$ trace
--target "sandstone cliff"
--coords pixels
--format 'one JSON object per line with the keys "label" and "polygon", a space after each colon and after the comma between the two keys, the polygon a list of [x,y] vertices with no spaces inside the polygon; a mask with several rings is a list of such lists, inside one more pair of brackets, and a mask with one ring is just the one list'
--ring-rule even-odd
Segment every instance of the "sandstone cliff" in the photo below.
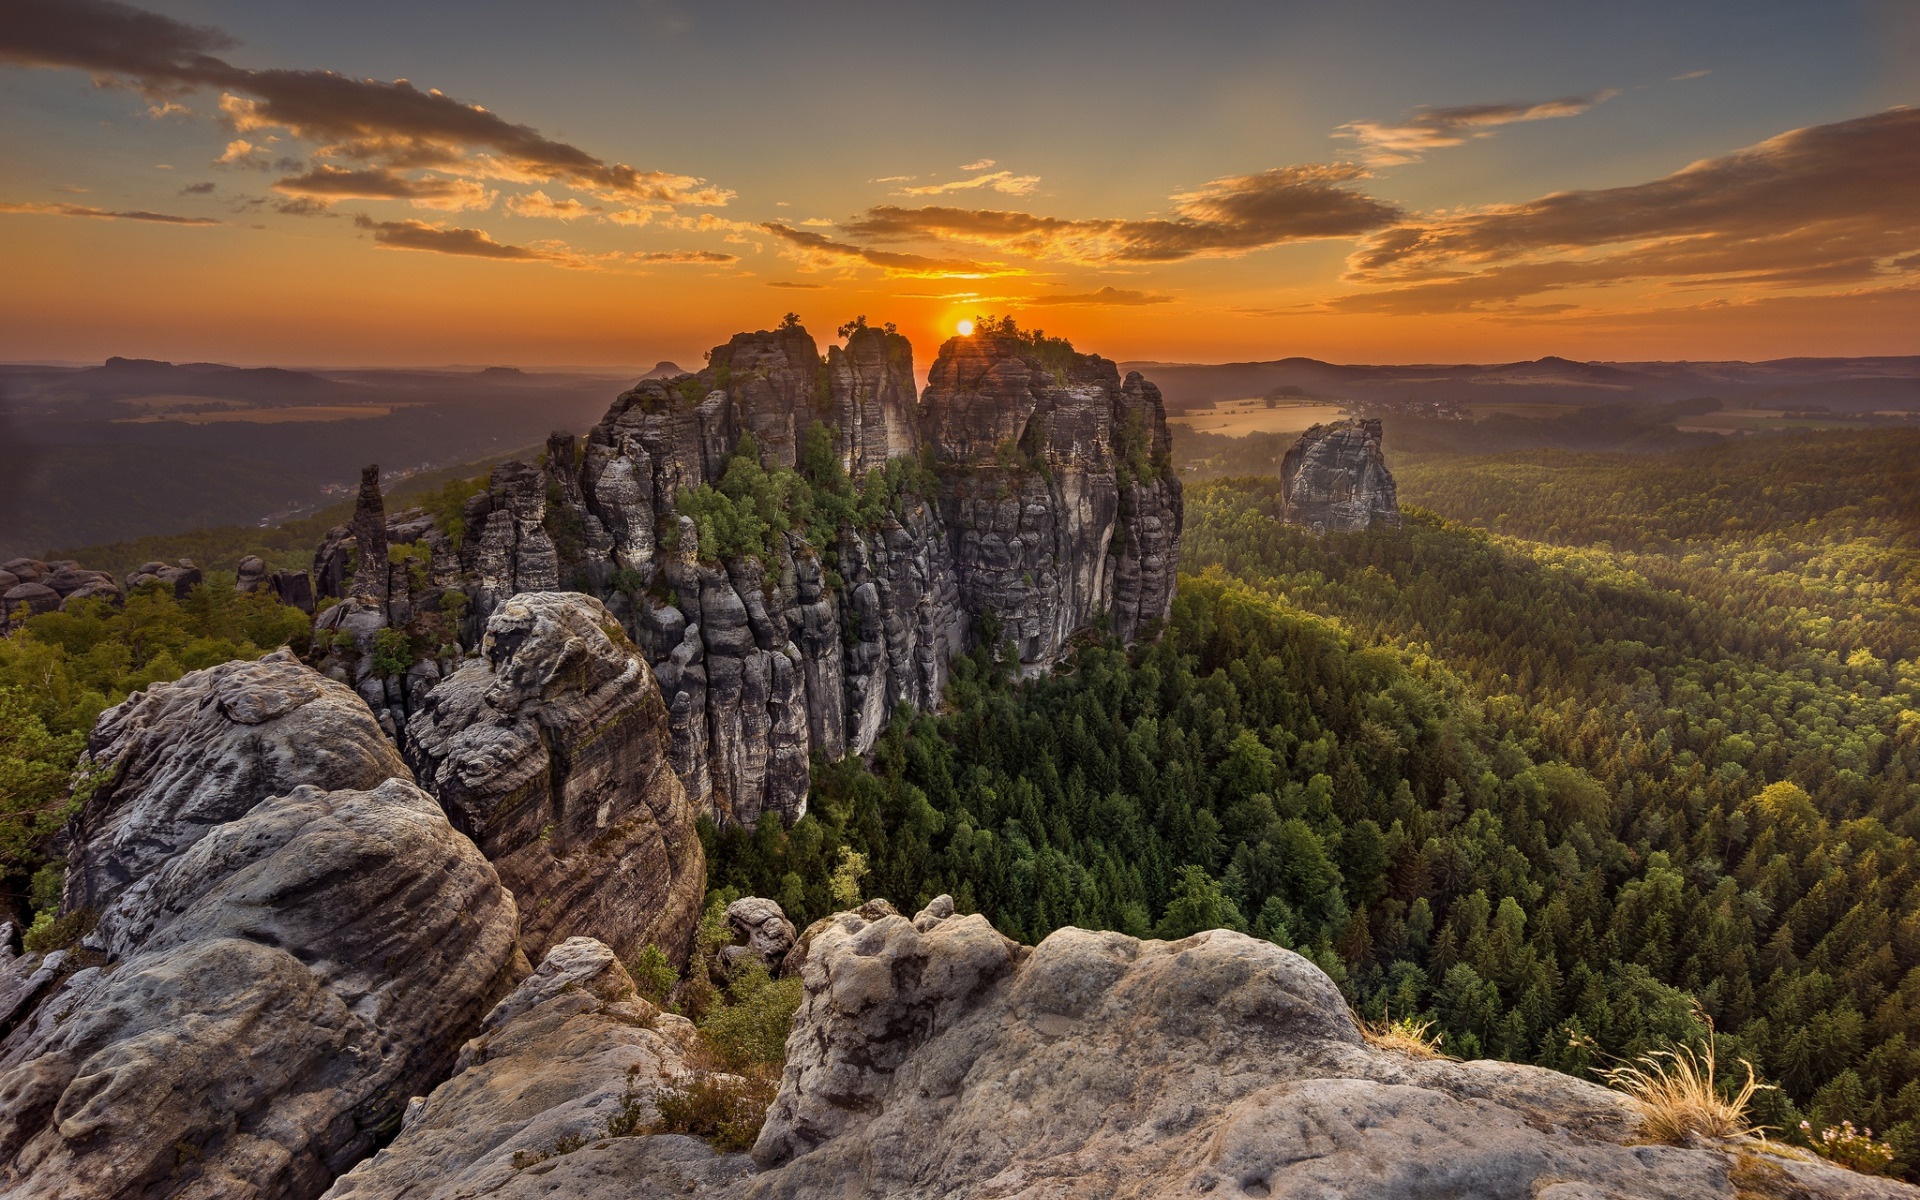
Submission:
{"label": "sandstone cliff", "polygon": [[1397,527],[1401,522],[1395,482],[1386,465],[1381,446],[1381,422],[1376,419],[1357,419],[1312,426],[1282,458],[1281,473],[1285,521],[1313,529],[1317,533],[1362,531],[1377,525]]}
{"label": "sandstone cliff", "polygon": [[[648,659],[668,710],[672,762],[696,808],[722,821],[750,823],[769,810],[791,820],[805,810],[810,753],[866,752],[898,706],[937,707],[951,662],[988,626],[1034,671],[1056,662],[1076,632],[1101,623],[1130,640],[1170,611],[1182,513],[1160,397],[1154,386],[1102,359],[1010,331],[948,341],[922,402],[916,403],[911,344],[893,331],[861,327],[823,358],[805,328],[791,326],[731,338],[698,374],[645,380],[621,395],[584,439],[556,433],[541,464],[502,463],[464,509],[459,540],[418,510],[386,515],[374,474],[364,481],[355,521],[334,531],[315,557],[316,593],[341,599],[315,621],[330,646],[322,667],[360,692],[396,740],[511,595],[567,588],[600,597]],[[819,471],[805,447],[813,429],[851,485],[855,517],[769,535],[760,553],[717,553],[684,507],[689,490],[727,486],[729,467],[749,445],[764,472]],[[410,666],[377,659],[382,644],[412,653]]]}
{"label": "sandstone cliff", "polygon": [[428,695],[408,728],[407,755],[422,785],[436,796],[457,827],[476,841],[519,903],[522,943],[531,957],[576,934],[596,937],[626,956],[653,942],[679,960],[692,942],[705,886],[705,865],[692,808],[669,760],[668,716],[647,664],[598,600],[576,593],[532,593],[516,597],[493,613],[478,655]]}

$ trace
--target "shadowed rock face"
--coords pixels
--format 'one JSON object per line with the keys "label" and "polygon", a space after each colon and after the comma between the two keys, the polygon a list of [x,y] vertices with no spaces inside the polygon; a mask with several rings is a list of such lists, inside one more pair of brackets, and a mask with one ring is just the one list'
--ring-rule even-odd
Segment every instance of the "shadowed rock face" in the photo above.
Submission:
{"label": "shadowed rock face", "polygon": [[1310,427],[1282,459],[1281,475],[1286,521],[1323,533],[1364,531],[1376,524],[1397,528],[1401,521],[1394,479],[1386,466],[1381,447],[1381,422],[1377,420],[1348,420]]}
{"label": "shadowed rock face", "polygon": [[[1113,634],[1132,640],[1170,610],[1183,509],[1158,390],[1100,358],[1075,354],[1052,366],[1030,341],[998,336],[951,340],[942,350],[923,404],[916,404],[911,344],[887,330],[860,328],[822,360],[812,336],[799,326],[734,336],[698,374],[644,379],[619,397],[584,441],[556,433],[542,465],[503,463],[464,508],[465,541],[457,548],[418,511],[387,518],[383,538],[408,560],[385,565],[385,599],[352,597],[320,614],[320,629],[349,631],[322,666],[361,693],[396,739],[449,672],[443,658],[383,677],[374,671],[373,643],[383,628],[406,627],[416,644],[476,646],[487,619],[515,594],[568,588],[600,597],[651,663],[668,710],[672,762],[696,808],[722,822],[750,824],[769,811],[791,820],[805,811],[810,753],[867,752],[897,706],[938,707],[952,657],[971,648],[976,619],[994,617],[1032,671],[1056,661],[1074,634],[1105,617]],[[792,534],[762,557],[699,562],[697,527],[676,512],[682,490],[718,483],[748,434],[768,469],[795,466],[813,422],[825,424],[841,466],[856,479],[931,448],[941,470],[895,498],[885,516],[807,538]],[[364,500],[354,525],[337,528],[316,559],[319,595],[344,595],[355,529],[373,530],[377,497]]]}
{"label": "shadowed rock face", "polygon": [[56,955],[63,978],[35,994],[0,1047],[0,1190],[17,1197],[311,1197],[397,1127],[407,1097],[446,1076],[460,1042],[527,968],[517,944],[515,903],[478,850],[450,826],[435,800],[414,785],[358,697],[280,654],[257,663],[232,663],[151,688],[101,717],[89,753],[117,770],[69,830],[73,860],[63,915],[90,908],[99,919],[78,950]]}
{"label": "shadowed rock face", "polygon": [[553,592],[516,595],[492,615],[479,655],[431,692],[408,727],[407,758],[462,831],[473,837],[519,902],[523,945],[535,956],[575,934],[597,937],[625,955],[655,942],[677,959],[685,954],[697,924],[704,885],[704,859],[692,810],[669,757],[669,717],[647,664],[600,602],[583,594]]}

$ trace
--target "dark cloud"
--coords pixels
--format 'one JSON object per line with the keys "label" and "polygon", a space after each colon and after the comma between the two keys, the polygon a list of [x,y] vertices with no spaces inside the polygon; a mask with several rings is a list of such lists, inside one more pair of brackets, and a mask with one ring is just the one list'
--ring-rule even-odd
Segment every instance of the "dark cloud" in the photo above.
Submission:
{"label": "dark cloud", "polygon": [[877,206],[844,227],[850,235],[873,241],[960,240],[1033,257],[1063,259],[1079,263],[1166,262],[1193,258],[1237,256],[1293,241],[1359,236],[1405,218],[1403,210],[1347,185],[1366,176],[1365,168],[1344,164],[1295,166],[1215,180],[1194,191],[1173,196],[1176,218],[1126,219],[1061,219],[1015,211],[950,208]]}
{"label": "dark cloud", "polygon": [[673,250],[635,253],[628,256],[630,261],[642,263],[723,265],[728,265],[739,262],[739,256],[728,253],[699,250]]}
{"label": "dark cloud", "polygon": [[839,266],[861,264],[878,267],[893,275],[904,276],[973,278],[999,274],[1020,273],[1001,267],[964,260],[938,259],[920,255],[880,250],[832,240],[824,235],[794,228],[780,223],[765,223],[759,228],[788,243],[789,256],[814,266]]}
{"label": "dark cloud", "polygon": [[497,242],[484,230],[452,227],[415,220],[377,221],[363,215],[355,218],[355,226],[372,232],[376,243],[396,249],[414,250],[461,256],[505,260],[551,262],[574,265],[579,261],[571,253],[548,248],[504,244]]}
{"label": "dark cloud", "polygon": [[494,196],[475,181],[463,179],[411,178],[383,168],[352,170],[318,164],[303,174],[280,179],[272,185],[274,190],[286,195],[325,203],[342,199],[406,199],[421,206],[456,211],[469,208],[486,208]]}
{"label": "dark cloud", "polygon": [[823,284],[779,280],[764,281],[766,286],[782,289],[803,290],[819,290],[823,288]]}
{"label": "dark cloud", "polygon": [[1026,303],[1034,305],[1085,306],[1143,306],[1170,302],[1173,297],[1105,286],[1094,292],[1079,294],[1059,294],[1038,296],[1028,299]]}
{"label": "dark cloud", "polygon": [[273,127],[326,145],[331,155],[395,169],[456,168],[467,174],[534,181],[556,180],[596,194],[637,202],[724,204],[733,195],[695,178],[612,163],[435,90],[422,91],[409,82],[356,79],[323,70],[253,69],[234,66],[213,52],[231,49],[235,41],[217,30],[187,24],[110,0],[10,0],[0,31],[0,61],[29,66],[74,68],[153,94],[178,94],[202,88],[222,89],[222,112],[238,132]]}
{"label": "dark cloud", "polygon": [[1900,108],[1847,121],[1795,130],[1727,155],[1697,162],[1666,177],[1639,185],[1556,193],[1527,203],[1401,223],[1368,237],[1350,260],[1349,281],[1394,286],[1334,300],[1335,307],[1376,311],[1428,311],[1496,305],[1522,297],[1571,288],[1654,282],[1680,287],[1741,285],[1786,288],[1889,280],[1911,270],[1920,240],[1920,111]]}
{"label": "dark cloud", "polygon": [[1510,124],[1579,115],[1620,93],[1610,89],[1591,93],[1538,102],[1480,104],[1449,107],[1422,107],[1399,124],[1365,121],[1350,122],[1336,129],[1333,136],[1355,140],[1368,164],[1379,166],[1417,161],[1426,151],[1463,144],[1467,139],[1491,137],[1493,128]]}
{"label": "dark cloud", "polygon": [[142,210],[114,211],[72,204],[16,203],[0,203],[0,213],[52,215],[114,220],[125,220],[189,226],[210,226],[224,223],[215,219],[156,213]]}
{"label": "dark cloud", "polygon": [[185,186],[181,190],[182,195],[204,195],[214,193],[216,185],[212,182],[206,181]]}

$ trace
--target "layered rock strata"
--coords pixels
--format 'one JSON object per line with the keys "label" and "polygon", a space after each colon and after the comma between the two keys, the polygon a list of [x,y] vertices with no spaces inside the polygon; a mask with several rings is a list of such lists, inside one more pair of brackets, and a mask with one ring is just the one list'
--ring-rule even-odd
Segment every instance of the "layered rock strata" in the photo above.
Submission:
{"label": "layered rock strata", "polygon": [[487,1197],[669,1196],[718,1189],[752,1171],[744,1155],[720,1157],[691,1137],[633,1137],[656,1119],[653,1096],[683,1078],[695,1035],[690,1021],[661,1012],[636,994],[632,981],[609,948],[589,938],[572,938],[553,947],[537,971],[488,1015],[478,1036],[463,1048],[456,1073],[424,1100],[416,1099],[398,1139],[334,1183],[327,1200],[446,1200]]}
{"label": "layered rock strata", "polygon": [[407,756],[423,786],[436,795],[457,828],[475,840],[519,902],[522,940],[531,956],[575,935],[591,935],[628,956],[650,942],[683,959],[696,929],[705,885],[705,863],[692,809],[669,757],[669,718],[647,664],[602,604],[588,595],[553,592],[516,595],[490,617],[478,656],[429,693],[408,727]]}
{"label": "layered rock strata", "polygon": [[1398,527],[1401,522],[1395,481],[1386,465],[1381,446],[1382,426],[1378,419],[1354,419],[1310,427],[1283,456],[1280,470],[1285,520],[1320,533],[1364,531],[1375,526]]}
{"label": "layered rock strata", "polygon": [[257,663],[232,663],[151,688],[104,715],[89,742],[90,758],[112,772],[68,831],[71,861],[61,919],[92,927],[76,949],[8,964],[7,975],[53,973],[9,1015],[14,1026],[0,1045],[0,1190],[17,1197],[312,1197],[397,1129],[407,1097],[445,1077],[463,1038],[528,969],[516,942],[516,908],[491,865],[410,779],[358,697],[279,654]]}
{"label": "layered rock strata", "polygon": [[[805,810],[810,755],[868,751],[898,705],[937,707],[952,657],[972,647],[979,626],[1012,643],[1025,668],[1037,672],[1059,659],[1076,632],[1101,624],[1125,640],[1138,636],[1170,611],[1182,513],[1159,393],[1149,382],[1059,344],[1004,333],[950,340],[942,349],[922,404],[916,404],[911,345],[892,331],[860,327],[824,358],[803,327],[735,336],[697,374],[644,380],[622,395],[583,440],[556,433],[540,465],[502,463],[464,509],[458,542],[419,511],[384,516],[366,487],[354,524],[336,529],[315,559],[316,592],[341,599],[317,619],[322,630],[346,630],[325,667],[361,692],[396,738],[459,656],[444,647],[477,645],[485,620],[515,594],[568,588],[600,596],[650,661],[669,711],[673,764],[695,805],[719,821],[750,824],[769,811],[791,820]],[[700,528],[678,505],[686,490],[722,484],[737,453],[751,444],[766,470],[821,466],[805,454],[816,424],[830,456],[863,487],[862,518],[835,529],[794,530],[751,557],[703,557]],[[404,631],[418,658],[405,672],[378,672],[372,650],[382,628]],[[386,543],[379,555],[359,555],[360,539]]]}

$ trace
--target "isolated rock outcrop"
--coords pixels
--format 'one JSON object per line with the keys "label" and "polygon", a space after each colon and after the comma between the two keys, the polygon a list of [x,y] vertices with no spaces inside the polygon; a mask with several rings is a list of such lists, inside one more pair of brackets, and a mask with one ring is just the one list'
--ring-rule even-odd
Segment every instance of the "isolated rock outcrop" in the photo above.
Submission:
{"label": "isolated rock outcrop", "polygon": [[1183,1195],[1601,1200],[1695,1200],[1702,1197],[1915,1197],[1920,1191],[1748,1144],[1687,1148],[1642,1144],[1635,1111],[1620,1094],[1547,1070],[1501,1063],[1422,1060],[1368,1046],[1332,981],[1304,958],[1265,942],[1220,930],[1169,943],[1064,928],[1030,950],[1010,945],[978,917],[866,920],[844,913],[813,937],[783,1085],[753,1154],[764,1171],[732,1192],[741,1196],[1086,1197]]}
{"label": "isolated rock outcrop", "polygon": [[796,940],[796,930],[776,901],[758,897],[744,897],[729,904],[725,911],[725,919],[738,944],[721,948],[720,957],[723,967],[730,969],[737,963],[749,958],[759,961],[771,973],[778,973]]}
{"label": "isolated rock outcrop", "polygon": [[695,830],[695,813],[671,764],[668,714],[647,664],[600,601],[582,594],[551,592],[516,595],[490,617],[479,655],[429,693],[408,727],[405,751],[423,785],[437,796],[457,827],[476,841],[519,902],[522,942],[533,956],[576,934],[596,937],[628,956],[650,942],[683,959],[697,926],[705,883],[704,855]]}
{"label": "isolated rock outcrop", "polygon": [[407,1098],[445,1076],[464,1037],[528,969],[515,939],[516,909],[493,869],[406,774],[362,704],[346,690],[278,654],[258,663],[232,663],[152,688],[101,717],[89,753],[115,771],[68,832],[74,846],[62,917],[91,912],[98,923],[58,966],[62,974],[0,1044],[0,1190],[17,1197],[312,1197],[397,1128]]}
{"label": "isolated rock outcrop", "polygon": [[397,1140],[336,1182],[328,1200],[445,1200],[484,1197],[625,1197],[678,1195],[717,1188],[752,1170],[744,1155],[720,1157],[694,1138],[618,1136],[644,1131],[656,1117],[652,1095],[684,1076],[694,1036],[690,1021],[660,1012],[639,995],[610,948],[589,938],[573,938],[554,946],[538,969],[486,1017],[480,1034],[463,1049],[456,1074],[414,1105]]}
{"label": "isolated rock outcrop", "polygon": [[1353,419],[1310,427],[1283,456],[1280,470],[1285,520],[1321,533],[1362,531],[1377,525],[1396,527],[1401,523],[1396,486],[1381,449],[1381,422],[1376,419]]}

